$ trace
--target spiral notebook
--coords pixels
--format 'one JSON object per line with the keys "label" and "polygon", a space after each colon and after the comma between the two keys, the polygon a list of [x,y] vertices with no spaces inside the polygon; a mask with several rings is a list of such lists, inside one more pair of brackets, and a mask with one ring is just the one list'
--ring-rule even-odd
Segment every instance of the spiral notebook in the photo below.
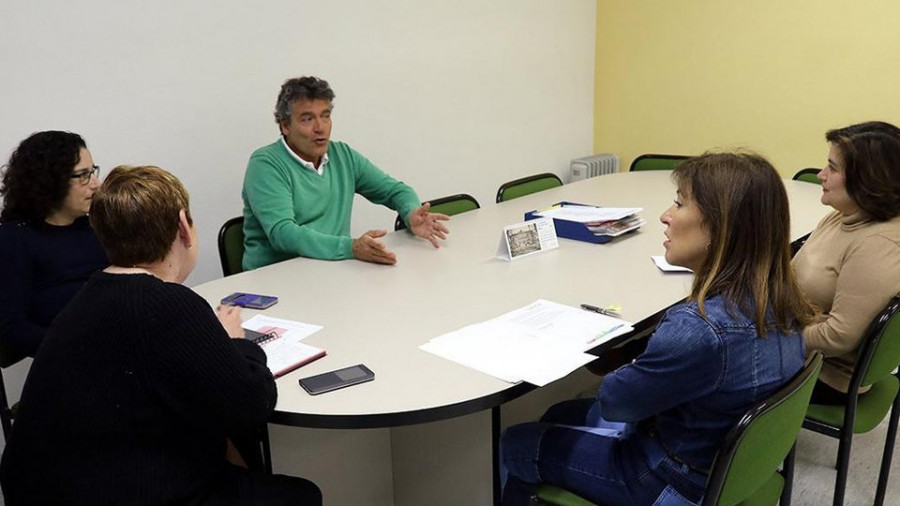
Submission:
{"label": "spiral notebook", "polygon": [[278,328],[264,328],[259,331],[245,329],[246,338],[260,346],[267,355],[267,365],[275,378],[277,378],[326,355],[326,350],[305,344],[297,340],[283,335]]}

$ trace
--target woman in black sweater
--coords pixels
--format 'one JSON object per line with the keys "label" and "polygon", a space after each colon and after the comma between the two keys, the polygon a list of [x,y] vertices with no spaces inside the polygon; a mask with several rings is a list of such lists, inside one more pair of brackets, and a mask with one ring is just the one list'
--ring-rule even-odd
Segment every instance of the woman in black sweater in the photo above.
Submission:
{"label": "woman in black sweater", "polygon": [[274,379],[266,366],[266,354],[254,343],[244,340],[238,309],[219,307],[217,316],[203,299],[181,284],[197,263],[197,242],[186,191],[174,176],[156,167],[117,167],[94,196],[90,220],[113,265],[93,276],[50,328],[26,381],[17,418],[0,467],[0,482],[8,505],[52,504],[56,505],[257,504],[321,504],[321,493],[313,483],[294,477],[257,475],[226,461],[227,435],[245,432],[265,422],[274,408],[277,395]]}
{"label": "woman in black sweater", "polygon": [[34,356],[52,320],[68,303],[92,274],[108,265],[106,257],[88,221],[87,215],[94,193],[100,185],[99,172],[83,139],[75,133],[59,131],[46,131],[32,134],[14,150],[4,170],[0,192],[4,202],[0,214],[0,346],[16,357]]}

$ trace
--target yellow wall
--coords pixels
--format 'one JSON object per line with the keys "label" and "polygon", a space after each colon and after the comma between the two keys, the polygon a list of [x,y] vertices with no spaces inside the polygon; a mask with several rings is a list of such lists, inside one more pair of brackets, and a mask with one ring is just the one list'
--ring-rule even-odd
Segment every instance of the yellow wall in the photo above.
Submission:
{"label": "yellow wall", "polygon": [[634,156],[649,152],[696,154],[711,148],[747,147],[768,157],[783,175],[791,175],[802,167],[823,165],[827,149],[823,134],[825,130],[875,118],[900,125],[900,0],[862,0],[855,2],[832,0],[679,0],[597,0],[597,56],[595,84],[595,152],[612,152],[620,155],[620,170],[626,170]]}

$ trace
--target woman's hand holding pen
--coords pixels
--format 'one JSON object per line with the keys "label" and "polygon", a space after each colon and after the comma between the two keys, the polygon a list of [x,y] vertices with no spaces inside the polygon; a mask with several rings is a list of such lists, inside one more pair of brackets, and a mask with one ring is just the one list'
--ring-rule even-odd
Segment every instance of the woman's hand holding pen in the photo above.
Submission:
{"label": "woman's hand holding pen", "polygon": [[216,309],[216,313],[219,320],[231,338],[236,339],[243,339],[245,336],[244,330],[241,325],[242,321],[240,317],[241,309],[240,307],[229,305],[219,305]]}

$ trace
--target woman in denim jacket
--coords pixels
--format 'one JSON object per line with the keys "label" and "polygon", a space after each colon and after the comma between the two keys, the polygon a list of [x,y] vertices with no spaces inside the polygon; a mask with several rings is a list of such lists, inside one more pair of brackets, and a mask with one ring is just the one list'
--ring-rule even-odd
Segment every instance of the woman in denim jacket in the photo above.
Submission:
{"label": "woman in denim jacket", "polygon": [[805,353],[799,330],[813,318],[813,310],[794,281],[790,263],[788,199],[779,175],[765,159],[753,154],[712,153],[686,160],[672,173],[678,191],[674,205],[664,212],[666,261],[692,269],[696,273],[688,301],[670,308],[650,339],[646,351],[633,362],[606,376],[595,400],[576,400],[554,405],[539,422],[513,426],[504,432],[501,442],[505,505],[527,504],[535,483],[552,483],[603,505],[671,505],[700,504],[709,471],[724,435],[753,404],[771,395],[802,368]]}

